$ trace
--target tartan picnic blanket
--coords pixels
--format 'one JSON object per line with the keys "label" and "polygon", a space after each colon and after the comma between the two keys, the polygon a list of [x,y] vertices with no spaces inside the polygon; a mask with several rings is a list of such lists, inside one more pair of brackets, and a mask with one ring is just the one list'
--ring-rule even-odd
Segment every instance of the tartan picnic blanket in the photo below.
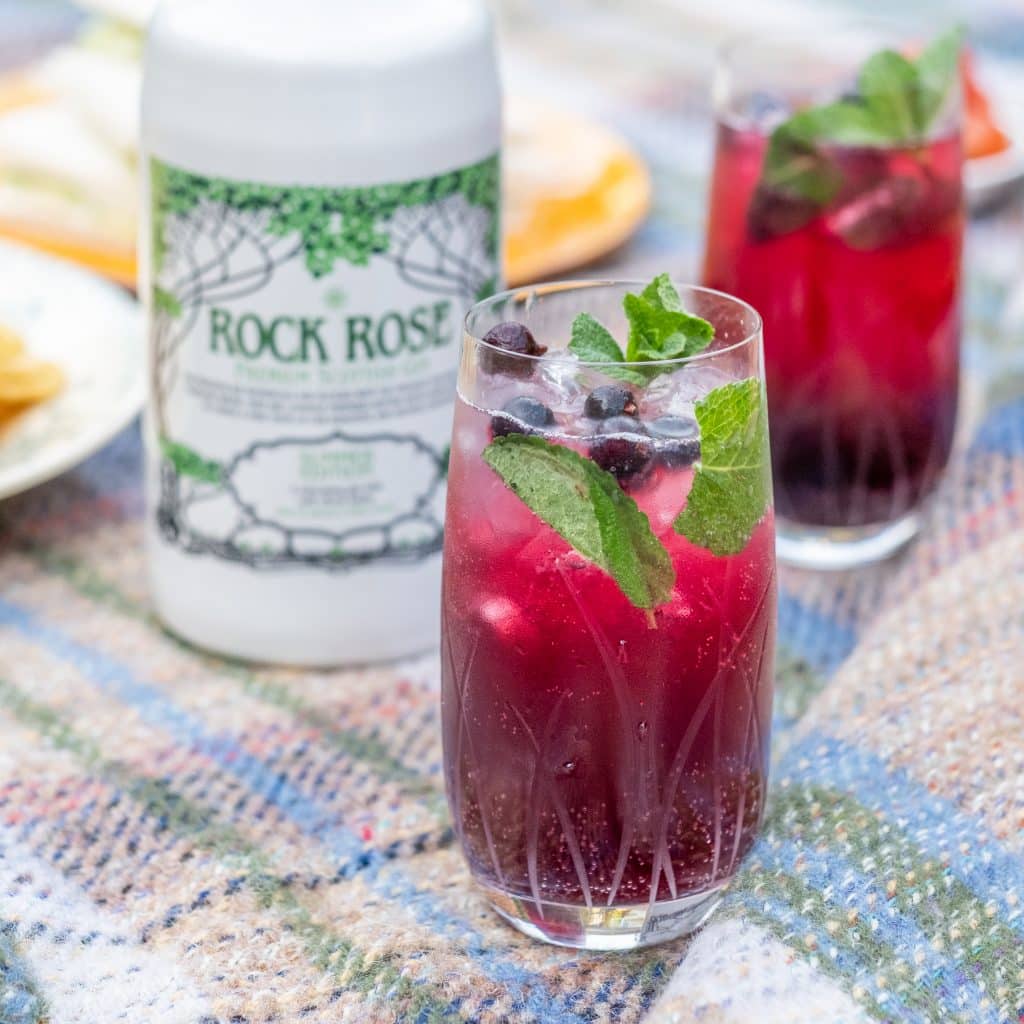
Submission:
{"label": "tartan picnic blanket", "polygon": [[[594,955],[543,947],[503,926],[475,891],[453,836],[442,789],[436,658],[358,671],[315,672],[250,667],[202,654],[164,633],[150,611],[141,546],[141,452],[137,426],[63,478],[0,505],[0,1023],[5,1024],[249,1024],[305,1022],[519,1024],[742,1022],[1014,1022],[1024,1020],[1024,402],[1024,329],[1006,318],[1006,295],[1024,265],[1020,211],[1010,209],[973,225],[970,249],[968,366],[978,398],[966,438],[917,543],[897,561],[857,573],[823,575],[783,569],[772,798],[765,830],[721,910],[697,937],[633,954]],[[608,269],[695,271],[708,152],[705,88],[658,49],[659,28],[644,36],[643,2],[621,24],[651,45],[645,68],[593,64],[604,33],[616,33],[613,6],[603,5],[590,50],[570,46],[558,19],[526,32],[532,5],[517,5],[513,74],[561,81],[580,107],[600,108],[651,160],[659,195],[652,221]],[[32,39],[32,17],[52,32],[55,4],[0,0],[0,27]],[[1024,38],[1024,12],[984,5],[981,39]]]}

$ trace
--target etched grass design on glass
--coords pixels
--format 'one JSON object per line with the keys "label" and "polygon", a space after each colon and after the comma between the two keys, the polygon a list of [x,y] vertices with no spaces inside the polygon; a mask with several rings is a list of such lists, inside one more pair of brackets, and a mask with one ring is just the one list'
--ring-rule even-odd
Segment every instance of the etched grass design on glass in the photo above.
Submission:
{"label": "etched grass design on glass", "polygon": [[[677,526],[702,463],[697,411],[702,401],[732,384],[749,394],[764,418],[760,321],[751,307],[716,292],[680,288],[684,308],[714,324],[717,337],[701,355],[646,369],[582,363],[566,351],[575,315],[592,313],[626,345],[621,301],[636,285],[598,283],[540,287],[495,297],[470,312],[462,357],[450,469],[443,600],[443,715],[446,778],[456,829],[474,876],[498,911],[523,932],[548,941],[592,949],[627,949],[683,935],[704,922],[758,832],[765,802],[776,612],[774,529],[767,478],[742,483],[761,500],[747,529],[714,506],[715,460],[726,463],[729,452],[706,450],[704,493],[681,534]],[[584,556],[528,506],[484,458],[508,434],[532,434],[610,470],[665,552],[676,581],[647,608],[628,598],[615,575]],[[550,351],[541,358],[496,353],[480,340],[489,329],[505,321],[523,322]],[[610,405],[625,386],[636,404],[631,416],[595,417],[594,392]],[[767,435],[762,431],[749,444],[767,474]]]}

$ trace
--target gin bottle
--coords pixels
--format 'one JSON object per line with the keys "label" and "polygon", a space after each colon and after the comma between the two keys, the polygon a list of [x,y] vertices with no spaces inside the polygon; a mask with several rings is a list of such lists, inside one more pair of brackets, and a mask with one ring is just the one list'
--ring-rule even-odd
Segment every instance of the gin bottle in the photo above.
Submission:
{"label": "gin bottle", "polygon": [[306,665],[366,662],[411,654],[435,644],[448,451],[462,317],[469,305],[498,288],[500,96],[489,16],[479,0],[377,0],[372,4],[321,0],[168,0],[153,17],[146,52],[142,119],[144,219],[140,289],[148,310],[150,398],[146,420],[148,561],[156,610],[172,630],[201,647],[245,659]]}

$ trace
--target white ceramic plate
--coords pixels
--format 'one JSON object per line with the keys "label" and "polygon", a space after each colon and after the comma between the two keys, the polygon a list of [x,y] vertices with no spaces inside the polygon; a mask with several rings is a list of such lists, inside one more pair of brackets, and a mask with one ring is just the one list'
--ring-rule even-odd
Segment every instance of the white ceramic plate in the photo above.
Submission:
{"label": "white ceramic plate", "polygon": [[1001,60],[976,53],[976,67],[979,80],[990,100],[996,120],[1011,139],[1012,144],[1007,150],[990,156],[968,160],[965,169],[965,183],[968,200],[972,209],[982,209],[1007,198],[1024,183],[1024,76],[1016,65],[1010,65]]}
{"label": "white ceramic plate", "polygon": [[57,397],[28,411],[0,433],[0,500],[60,475],[96,451],[126,426],[141,409],[144,398],[144,341],[141,312],[137,304],[125,291],[67,263],[18,246],[0,242],[0,322],[22,336],[30,353],[59,364],[66,376],[66,387]]}
{"label": "white ceramic plate", "polygon": [[968,160],[965,171],[965,183],[968,200],[972,209],[978,210],[989,207],[1010,196],[1024,183],[1024,146],[1019,142],[1014,141],[1010,148],[1000,153],[985,157]]}

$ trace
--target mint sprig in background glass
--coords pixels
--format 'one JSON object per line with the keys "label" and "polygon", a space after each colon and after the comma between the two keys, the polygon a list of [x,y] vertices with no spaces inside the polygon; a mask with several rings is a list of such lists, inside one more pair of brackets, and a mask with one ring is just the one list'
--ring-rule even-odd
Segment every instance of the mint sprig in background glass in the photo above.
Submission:
{"label": "mint sprig in background glass", "polygon": [[804,217],[792,216],[794,230],[838,196],[843,184],[842,173],[826,147],[830,144],[852,147],[921,145],[943,118],[950,98],[956,91],[963,32],[955,27],[935,38],[917,57],[887,47],[877,50],[861,65],[852,89],[839,99],[803,107],[777,126],[770,136],[759,189],[787,197],[804,205]]}
{"label": "mint sprig in background glass", "polygon": [[958,409],[962,246],[965,222],[958,63],[960,32],[916,28],[878,19],[838,22],[808,10],[806,31],[784,38],[740,37],[722,50],[715,76],[716,139],[703,281],[754,304],[765,321],[767,383],[780,557],[806,567],[848,568],[889,556],[914,537],[951,453]]}

